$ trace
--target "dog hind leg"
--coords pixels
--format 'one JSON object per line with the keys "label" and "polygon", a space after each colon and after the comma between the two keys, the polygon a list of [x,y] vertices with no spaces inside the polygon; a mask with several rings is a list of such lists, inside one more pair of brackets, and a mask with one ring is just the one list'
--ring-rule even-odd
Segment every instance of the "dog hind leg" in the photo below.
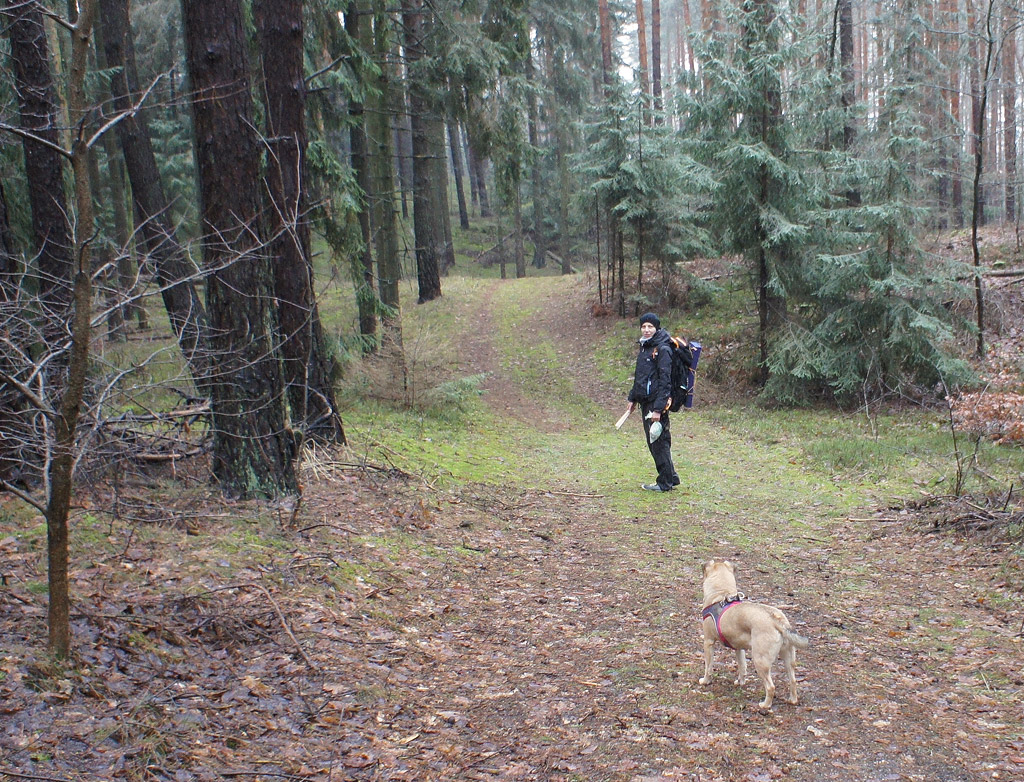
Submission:
{"label": "dog hind leg", "polygon": [[796,650],[794,646],[787,643],[783,650],[783,660],[790,686],[790,693],[788,702],[794,704],[798,704],[797,684],[795,672],[795,668]]}
{"label": "dog hind leg", "polygon": [[760,706],[764,709],[771,708],[776,688],[771,673],[772,666],[782,650],[784,643],[783,635],[779,634],[773,638],[769,639],[761,638],[751,649],[751,656],[754,667],[765,688],[765,697]]}
{"label": "dog hind leg", "polygon": [[746,677],[746,652],[742,649],[738,649],[735,651],[737,664],[737,674],[734,682],[737,686],[741,686],[744,684]]}

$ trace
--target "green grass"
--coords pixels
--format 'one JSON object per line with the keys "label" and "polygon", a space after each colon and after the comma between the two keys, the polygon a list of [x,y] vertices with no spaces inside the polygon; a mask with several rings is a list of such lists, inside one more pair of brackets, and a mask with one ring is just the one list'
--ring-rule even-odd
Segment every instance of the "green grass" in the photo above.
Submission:
{"label": "green grass", "polygon": [[[752,511],[777,514],[796,535],[809,506],[835,516],[917,494],[922,490],[946,491],[957,468],[956,454],[941,411],[901,410],[877,415],[847,414],[832,409],[770,410],[749,406],[696,409],[672,417],[676,466],[692,489],[686,501],[690,513],[722,522],[724,535],[740,535],[742,516]],[[612,512],[627,514],[658,509],[662,498],[637,496],[636,484],[650,478],[647,454],[635,419],[618,432],[612,428],[609,407],[619,410],[619,399],[596,401],[583,398],[575,388],[554,335],[529,341],[520,337],[524,325],[547,308],[558,306],[566,286],[581,284],[576,279],[556,280],[531,277],[494,287],[490,304],[502,372],[571,423],[564,431],[546,435],[517,420],[489,411],[485,399],[463,392],[461,406],[427,405],[413,411],[371,402],[346,411],[346,426],[357,442],[372,450],[372,441],[385,442],[406,469],[455,481],[480,481],[523,486],[548,485],[552,475],[570,475],[578,490],[605,494]],[[465,391],[472,378],[458,372],[458,335],[473,325],[467,316],[487,288],[480,278],[450,277],[442,300],[406,309],[406,328],[422,351],[419,365],[449,370],[446,382]],[[635,350],[635,323],[624,319],[584,357],[601,380],[627,389]],[[745,293],[728,289],[712,309],[684,316],[664,315],[665,322],[684,324],[686,333],[699,334],[709,344],[735,335],[739,319],[725,315]],[[1024,451],[982,443],[976,468],[968,471],[971,482],[1009,485],[1024,472]],[[687,529],[679,537],[699,540],[703,534]],[[418,392],[426,400],[429,388]]]}

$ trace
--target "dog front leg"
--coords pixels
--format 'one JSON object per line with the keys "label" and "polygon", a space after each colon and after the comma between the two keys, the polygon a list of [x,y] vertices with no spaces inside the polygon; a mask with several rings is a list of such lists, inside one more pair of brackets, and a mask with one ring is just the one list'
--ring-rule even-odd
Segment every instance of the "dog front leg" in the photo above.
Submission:
{"label": "dog front leg", "polygon": [[741,649],[736,649],[737,673],[735,683],[736,685],[741,686],[744,684],[746,676],[746,657],[745,650]]}
{"label": "dog front leg", "polygon": [[711,682],[711,676],[713,665],[713,648],[715,643],[714,639],[705,636],[703,640],[705,664],[704,676],[699,679],[699,684],[706,685]]}

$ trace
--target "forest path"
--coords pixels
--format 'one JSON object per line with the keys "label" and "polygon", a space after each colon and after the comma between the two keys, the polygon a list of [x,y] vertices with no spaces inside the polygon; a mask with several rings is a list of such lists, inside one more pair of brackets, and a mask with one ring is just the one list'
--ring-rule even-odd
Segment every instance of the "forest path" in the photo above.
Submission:
{"label": "forest path", "polygon": [[[510,416],[540,429],[548,463],[560,464],[541,489],[524,491],[495,483],[469,500],[458,534],[479,556],[474,568],[451,568],[432,581],[435,620],[416,624],[422,652],[417,665],[433,674],[405,734],[405,762],[437,771],[436,778],[610,780],[947,780],[1013,779],[1023,772],[1019,620],[994,605],[999,558],[865,508],[854,517],[846,510],[864,491],[797,470],[790,450],[752,443],[729,432],[708,407],[677,418],[676,458],[690,490],[652,498],[638,488],[650,467],[636,420],[612,435],[626,390],[601,381],[588,356],[595,342],[609,337],[609,325],[591,317],[585,302],[550,281],[492,283],[477,301],[467,369],[488,372],[485,398],[495,416]],[[781,665],[774,672],[781,692],[771,713],[759,711],[760,684],[751,671],[743,690],[733,686],[733,655],[718,647],[716,680],[707,688],[697,685],[702,669],[698,614],[700,560],[723,555],[737,562],[740,588],[753,598],[781,606],[812,645],[798,660],[801,704],[785,704]],[[531,360],[517,347],[551,346],[575,391],[590,399],[598,411],[569,417],[580,439],[571,438],[527,366]],[[623,449],[626,481],[588,474],[583,444]],[[802,484],[804,503],[777,498],[781,482]],[[513,343],[497,321],[516,311]],[[427,728],[447,739],[420,743]],[[479,521],[479,509],[498,522]]]}

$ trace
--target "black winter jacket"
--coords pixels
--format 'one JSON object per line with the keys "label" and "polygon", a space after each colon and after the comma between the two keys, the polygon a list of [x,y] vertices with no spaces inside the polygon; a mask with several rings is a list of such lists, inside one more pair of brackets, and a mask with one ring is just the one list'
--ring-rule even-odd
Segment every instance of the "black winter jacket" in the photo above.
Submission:
{"label": "black winter jacket", "polygon": [[628,395],[627,401],[647,405],[650,410],[663,411],[667,408],[671,390],[672,351],[669,333],[660,327],[648,341],[640,341],[640,348],[636,361],[633,386]]}

